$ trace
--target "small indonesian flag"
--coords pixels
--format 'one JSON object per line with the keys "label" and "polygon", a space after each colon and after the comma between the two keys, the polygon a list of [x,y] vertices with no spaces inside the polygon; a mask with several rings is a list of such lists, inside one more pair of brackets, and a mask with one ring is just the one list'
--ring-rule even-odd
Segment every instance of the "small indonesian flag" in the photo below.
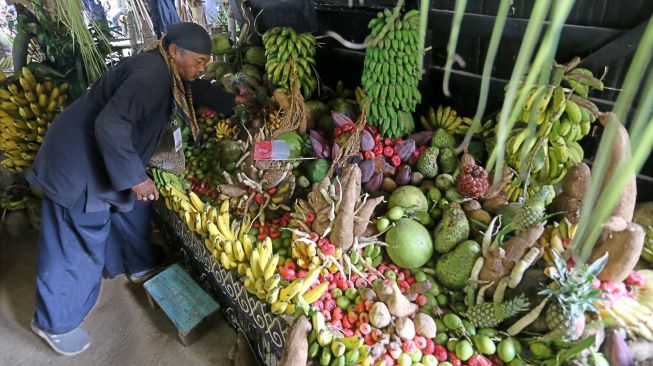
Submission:
{"label": "small indonesian flag", "polygon": [[290,150],[289,146],[287,142],[283,140],[273,140],[271,141],[266,141],[256,142],[254,146],[253,156],[254,160],[290,160]]}

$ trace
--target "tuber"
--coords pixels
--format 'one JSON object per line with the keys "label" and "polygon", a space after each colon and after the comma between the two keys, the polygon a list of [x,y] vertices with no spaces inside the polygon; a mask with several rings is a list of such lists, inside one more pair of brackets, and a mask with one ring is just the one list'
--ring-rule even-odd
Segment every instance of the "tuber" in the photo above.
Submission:
{"label": "tuber", "polygon": [[436,324],[433,318],[426,314],[422,313],[418,313],[414,318],[414,322],[416,334],[424,337],[428,339],[435,338],[437,330]]}
{"label": "tuber", "polygon": [[496,286],[503,277],[509,275],[515,265],[537,241],[544,231],[544,223],[533,226],[507,240],[502,247],[491,250],[486,257],[479,276],[479,281],[492,282],[496,284],[489,290],[492,294]]}
{"label": "tuber", "polygon": [[305,366],[308,361],[308,336],[312,326],[308,319],[304,316],[300,316],[295,320],[286,337],[285,347],[280,361],[280,365],[289,366]]}
{"label": "tuber", "polygon": [[356,236],[361,236],[366,230],[376,207],[384,201],[384,198],[381,196],[376,198],[371,198],[362,203],[358,209],[357,208],[358,212],[354,218],[354,230],[353,234]]}
{"label": "tuber", "polygon": [[586,164],[581,162],[569,168],[567,174],[561,183],[562,193],[556,197],[552,203],[550,208],[552,212],[562,212],[564,216],[572,223],[578,222],[580,215],[580,209],[582,208],[584,196],[588,189],[591,183],[591,174],[590,169]]}
{"label": "tuber", "polygon": [[604,268],[597,276],[601,281],[621,282],[625,279],[635,267],[641,254],[644,245],[645,233],[642,227],[635,223],[629,223],[625,229],[621,231],[613,231],[605,230],[592,252],[589,262],[592,262],[603,255],[607,252],[609,254],[607,262]]}
{"label": "tuber", "polygon": [[370,309],[369,314],[369,319],[371,324],[375,327],[380,329],[384,328],[390,324],[391,320],[391,316],[387,307],[384,303],[380,302],[375,302]]}
{"label": "tuber", "polygon": [[415,326],[413,322],[410,318],[406,317],[401,317],[396,320],[395,324],[395,328],[396,334],[400,336],[403,339],[413,339],[416,334],[416,330]]}
{"label": "tuber", "polygon": [[[628,132],[621,122],[617,118],[613,113],[599,113],[599,121],[606,127],[611,124],[617,124],[617,134],[613,142],[609,164],[602,185],[600,196],[602,196],[613,174],[621,163],[625,164],[631,157],[631,150]],[[624,188],[623,192],[611,215],[621,217],[628,222],[632,221],[636,203],[637,190],[636,183],[636,175],[632,174]]]}
{"label": "tuber", "polygon": [[342,188],[340,205],[337,211],[332,233],[330,236],[331,242],[344,250],[348,250],[353,245],[354,237],[354,213],[356,202],[358,202],[361,190],[361,172],[358,166],[354,164],[349,164],[345,169],[343,176]]}
{"label": "tuber", "polygon": [[382,301],[386,303],[390,314],[397,317],[406,317],[412,315],[417,311],[418,307],[417,305],[409,301],[401,292],[397,285],[394,283],[390,286],[382,284],[377,294]]}

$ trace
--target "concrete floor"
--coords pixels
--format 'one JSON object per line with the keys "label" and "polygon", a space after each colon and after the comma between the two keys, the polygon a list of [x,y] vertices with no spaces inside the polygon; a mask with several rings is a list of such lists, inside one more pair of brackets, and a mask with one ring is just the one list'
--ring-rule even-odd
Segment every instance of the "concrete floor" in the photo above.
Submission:
{"label": "concrete floor", "polygon": [[123,365],[127,366],[164,365],[213,365],[226,366],[232,364],[227,357],[229,348],[236,337],[232,328],[221,318],[199,339],[189,347],[185,347],[178,342],[175,327],[161,310],[150,309],[143,287],[130,283],[124,275],[104,282],[98,303],[82,325],[92,337],[91,347],[85,352],[72,358],[57,355],[37,336],[28,328],[34,309],[36,252],[38,233],[29,231],[23,238],[11,238],[5,233],[0,231],[0,365],[28,365],[32,366],[47,365]]}

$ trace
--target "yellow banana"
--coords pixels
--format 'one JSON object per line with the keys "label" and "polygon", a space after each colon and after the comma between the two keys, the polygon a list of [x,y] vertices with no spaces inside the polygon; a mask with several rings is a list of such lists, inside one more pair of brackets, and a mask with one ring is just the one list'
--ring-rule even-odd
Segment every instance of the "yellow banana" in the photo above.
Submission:
{"label": "yellow banana", "polygon": [[265,298],[265,299],[267,303],[272,304],[276,303],[278,301],[280,289],[276,287],[269,289]]}
{"label": "yellow banana", "polygon": [[277,287],[282,277],[278,274],[276,274],[265,280],[264,287],[266,291],[271,291],[273,288]]}
{"label": "yellow banana", "polygon": [[250,260],[252,255],[253,250],[253,246],[250,237],[247,235],[243,235],[241,239],[246,258],[248,260]]}
{"label": "yellow banana", "polygon": [[219,215],[217,219],[217,226],[220,232],[224,238],[231,241],[235,241],[236,239],[233,234],[230,228],[228,219],[229,221],[228,213],[224,213],[220,215]]}
{"label": "yellow banana", "polygon": [[197,211],[203,211],[204,209],[204,204],[197,194],[195,192],[191,191],[190,191],[188,195],[190,199],[191,202]]}
{"label": "yellow banana", "polygon": [[230,208],[229,204],[229,200],[225,200],[221,203],[219,211],[220,214],[228,213]]}
{"label": "yellow banana", "polygon": [[237,263],[230,258],[224,251],[220,255],[220,260],[221,264],[226,270],[230,270],[235,268],[237,267]]}
{"label": "yellow banana", "polygon": [[321,267],[316,267],[308,272],[304,278],[304,281],[302,286],[300,289],[300,293],[303,294],[307,292],[310,288],[313,283],[317,280],[319,276],[321,271]]}
{"label": "yellow banana", "polygon": [[240,240],[236,240],[233,245],[235,258],[238,262],[242,262],[245,261],[245,254],[243,246]]}
{"label": "yellow banana", "polygon": [[280,300],[288,301],[295,297],[298,294],[301,287],[303,283],[303,279],[301,278],[297,278],[299,279],[295,279],[292,283],[285,287],[280,291]]}
{"label": "yellow banana", "polygon": [[255,250],[252,253],[250,261],[250,266],[252,273],[256,279],[257,278],[262,277],[262,272],[259,257],[259,252]]}
{"label": "yellow banana", "polygon": [[317,286],[311,290],[308,291],[302,295],[301,295],[306,302],[306,303],[311,304],[316,301],[320,299],[324,293],[328,290],[329,283],[326,281],[321,283]]}
{"label": "yellow banana", "polygon": [[270,256],[267,262],[263,271],[263,276],[266,280],[272,277],[276,271],[279,259],[279,255],[277,254],[273,254],[275,255]]}
{"label": "yellow banana", "polygon": [[288,301],[276,300],[278,301],[274,302],[271,306],[271,309],[272,313],[276,315],[280,315],[284,313],[288,305]]}

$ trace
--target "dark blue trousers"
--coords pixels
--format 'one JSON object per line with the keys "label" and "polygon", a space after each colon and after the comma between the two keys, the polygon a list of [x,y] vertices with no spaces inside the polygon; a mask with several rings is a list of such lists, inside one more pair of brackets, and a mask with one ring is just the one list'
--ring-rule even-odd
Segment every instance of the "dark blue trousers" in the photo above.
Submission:
{"label": "dark blue trousers", "polygon": [[69,209],[55,203],[44,196],[42,203],[42,223],[37,266],[37,290],[35,320],[38,327],[52,334],[60,334],[68,332],[78,327],[96,303],[99,293],[104,269],[111,278],[123,272],[134,273],[155,267],[163,261],[163,253],[160,247],[150,243],[151,204],[137,201],[132,211],[126,212],[103,211],[99,212],[84,212],[85,200],[84,195]]}

